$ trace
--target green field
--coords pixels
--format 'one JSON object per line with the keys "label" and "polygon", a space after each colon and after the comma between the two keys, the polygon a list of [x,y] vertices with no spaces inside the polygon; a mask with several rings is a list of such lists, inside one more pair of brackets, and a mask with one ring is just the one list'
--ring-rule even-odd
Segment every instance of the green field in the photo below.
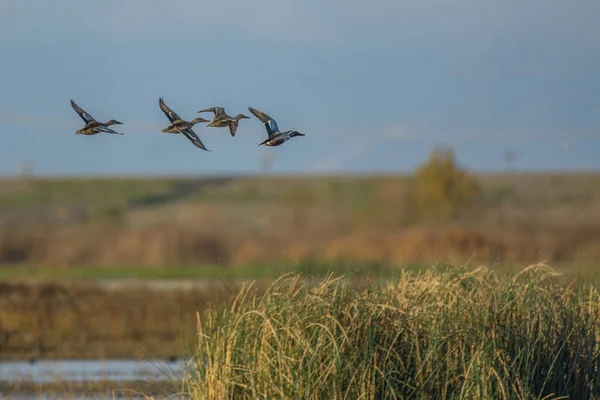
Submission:
{"label": "green field", "polygon": [[[380,278],[387,279],[396,277],[404,271],[416,271],[425,269],[430,266],[417,264],[399,266],[374,262],[348,262],[330,263],[305,261],[300,263],[261,265],[201,265],[158,267],[149,268],[142,266],[87,266],[64,268],[38,268],[26,266],[17,267],[11,266],[0,266],[0,280],[16,282],[40,281],[91,282],[106,280],[137,280],[141,281],[164,280],[182,280],[199,281],[221,279],[231,280],[268,279],[275,279],[286,273],[298,273],[310,277],[324,277],[330,274],[341,275],[350,278]],[[556,265],[555,270],[560,272],[563,282],[574,280],[589,283],[600,286],[600,268],[590,264],[573,264]],[[499,274],[512,274],[522,269],[524,265],[510,264],[488,266]]]}
{"label": "green field", "polygon": [[[301,263],[262,265],[204,265],[176,266],[149,268],[141,266],[113,266],[101,267],[86,266],[66,268],[39,268],[24,266],[17,267],[11,266],[0,266],[0,279],[15,281],[40,280],[53,281],[87,281],[121,279],[156,280],[197,280],[222,278],[227,279],[247,279],[276,278],[281,275],[290,272],[301,273],[311,276],[324,276],[330,273],[343,274],[350,277],[380,276],[387,277],[396,275],[400,273],[400,268],[383,263],[367,263],[349,262],[337,264],[305,261]],[[423,267],[418,265],[403,266],[402,269],[417,269]]]}
{"label": "green field", "polygon": [[[213,203],[242,206],[260,204],[280,207],[301,206],[315,206],[357,212],[371,209],[375,204],[386,207],[396,205],[409,188],[414,176],[406,175],[326,176],[240,177],[185,178],[0,178],[0,212],[14,212],[55,207],[79,207],[98,212],[114,210],[126,212],[136,209],[156,208],[173,204],[188,203],[194,204]],[[484,191],[481,201],[484,206],[491,209],[506,206],[520,210],[537,207],[536,213],[554,211],[554,218],[563,217],[573,206],[596,207],[596,202],[600,197],[600,173],[480,174],[476,176]]]}

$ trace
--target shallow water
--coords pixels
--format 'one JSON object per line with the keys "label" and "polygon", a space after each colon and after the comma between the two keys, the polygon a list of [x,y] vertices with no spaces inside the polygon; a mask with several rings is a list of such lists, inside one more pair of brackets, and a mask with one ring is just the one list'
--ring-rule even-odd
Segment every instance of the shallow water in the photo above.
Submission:
{"label": "shallow water", "polygon": [[141,380],[148,381],[165,380],[183,376],[185,365],[184,359],[171,362],[164,360],[39,360],[34,362],[24,361],[0,361],[0,382],[10,382],[25,381],[35,383],[48,383],[58,381],[75,382],[108,380],[115,381],[124,381]]}

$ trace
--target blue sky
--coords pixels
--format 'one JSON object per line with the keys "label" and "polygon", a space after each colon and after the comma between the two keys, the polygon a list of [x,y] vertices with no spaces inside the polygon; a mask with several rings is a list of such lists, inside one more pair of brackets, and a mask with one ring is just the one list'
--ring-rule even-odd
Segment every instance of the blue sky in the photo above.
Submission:
{"label": "blue sky", "polygon": [[[531,170],[548,169],[600,169],[600,3],[596,0],[494,0],[369,0],[290,1],[278,0],[179,1],[127,0],[37,2],[17,0],[1,0],[0,9],[0,175],[16,174],[23,162],[33,162],[39,175],[191,174],[252,173],[259,171],[260,157],[273,155],[273,169],[283,173],[386,172],[413,170],[437,145],[452,146],[462,164],[479,171],[504,169],[503,152],[510,148],[519,154],[514,168]],[[242,120],[236,137],[232,139],[225,128],[194,128],[211,152],[198,150],[183,137],[159,132],[169,123],[158,107],[159,96],[185,119],[192,120],[203,107],[224,106],[229,114],[246,113],[249,105],[274,116],[281,129],[296,129],[307,135],[272,149],[256,146],[266,136],[262,124],[257,119]],[[83,123],[69,105],[70,97],[101,122],[113,118],[125,123],[116,127],[125,135],[74,135]]]}

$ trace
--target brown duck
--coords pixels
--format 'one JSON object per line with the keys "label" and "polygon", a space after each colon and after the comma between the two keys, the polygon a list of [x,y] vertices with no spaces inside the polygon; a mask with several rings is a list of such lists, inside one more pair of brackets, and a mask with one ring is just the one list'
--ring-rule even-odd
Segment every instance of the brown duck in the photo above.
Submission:
{"label": "brown duck", "polygon": [[123,133],[119,133],[107,127],[116,124],[121,124],[123,123],[113,119],[105,123],[99,122],[94,119],[90,114],[81,108],[71,99],[70,101],[73,108],[79,115],[86,124],[82,129],[76,131],[75,134],[92,135],[102,132],[113,134],[123,135]]}
{"label": "brown duck", "polygon": [[225,109],[222,107],[213,107],[202,110],[200,110],[199,113],[208,112],[213,112],[214,116],[213,120],[206,127],[229,127],[230,133],[232,137],[235,136],[238,126],[240,119],[249,119],[249,117],[242,114],[239,114],[233,117],[225,113]]}
{"label": "brown duck", "polygon": [[186,137],[197,147],[206,151],[212,151],[207,149],[197,135],[191,128],[196,124],[202,122],[210,122],[207,120],[199,117],[189,122],[183,120],[172,110],[165,104],[162,98],[159,98],[159,104],[160,108],[165,114],[171,123],[168,127],[161,130],[162,132],[167,133],[183,134]]}

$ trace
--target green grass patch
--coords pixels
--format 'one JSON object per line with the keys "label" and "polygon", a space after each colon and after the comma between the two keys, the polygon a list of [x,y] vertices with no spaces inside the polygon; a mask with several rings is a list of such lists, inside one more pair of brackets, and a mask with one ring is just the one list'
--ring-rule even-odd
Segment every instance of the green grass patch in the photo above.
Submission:
{"label": "green grass patch", "polygon": [[485,268],[473,270],[438,267],[418,272],[406,272],[391,281],[356,285],[331,277],[316,285],[306,285],[297,274],[283,277],[262,294],[256,294],[249,285],[227,306],[209,308],[200,317],[196,369],[184,382],[191,398],[246,399],[264,398],[307,399],[338,398],[387,399],[551,399],[564,398],[591,399],[600,397],[600,352],[598,343],[600,332],[600,296],[594,287],[569,287],[556,282],[557,273],[545,265],[535,265],[511,276],[502,276]]}
{"label": "green grass patch", "polygon": [[[54,267],[16,266],[0,266],[0,279],[11,279],[15,280],[32,279],[73,280],[124,279],[215,279],[222,278],[233,279],[276,278],[285,273],[302,273],[308,276],[326,276],[329,272],[358,278],[370,276],[375,277],[390,277],[400,273],[400,268],[384,263],[339,262],[335,263],[307,260],[299,263],[280,263],[253,265],[175,265],[160,267],[134,266],[86,266],[58,268]],[[418,268],[421,266],[408,266],[404,268]]]}
{"label": "green grass patch", "polygon": [[[151,267],[134,265],[104,266],[39,267],[28,265],[0,265],[0,280],[51,280],[55,281],[119,279],[160,280],[215,279],[275,279],[286,273],[297,273],[309,277],[324,277],[329,274],[342,275],[350,279],[375,278],[393,279],[407,271],[423,271],[431,266],[420,264],[397,266],[383,262],[367,262],[345,261],[329,262],[308,259],[297,263],[279,263],[247,265],[172,265]],[[578,284],[586,283],[600,288],[600,270],[592,265],[572,264],[554,266],[561,274],[560,280],[564,285],[574,281]],[[500,275],[505,276],[518,272],[521,268],[514,264],[494,265],[493,270]],[[437,266],[441,268],[444,264],[440,262]]]}
{"label": "green grass patch", "polygon": [[98,207],[123,206],[130,201],[147,196],[168,192],[170,188],[169,182],[165,180],[143,179],[76,179],[30,179],[26,184],[17,180],[11,180],[0,181],[0,188],[4,188],[5,194],[0,195],[0,207],[11,209],[25,209],[29,207],[48,205],[58,205],[62,206],[75,205],[85,205],[93,208]]}

